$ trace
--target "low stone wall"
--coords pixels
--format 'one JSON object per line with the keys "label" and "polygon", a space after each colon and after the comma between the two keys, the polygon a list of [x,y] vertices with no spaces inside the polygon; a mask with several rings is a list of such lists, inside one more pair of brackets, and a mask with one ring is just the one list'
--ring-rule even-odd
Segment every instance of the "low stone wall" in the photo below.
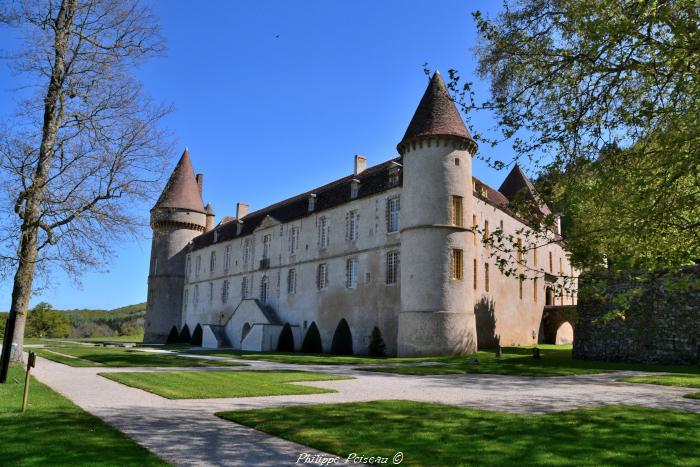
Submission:
{"label": "low stone wall", "polygon": [[694,266],[678,270],[643,275],[632,273],[584,276],[579,279],[578,317],[572,356],[577,359],[673,364],[700,364],[700,267]]}

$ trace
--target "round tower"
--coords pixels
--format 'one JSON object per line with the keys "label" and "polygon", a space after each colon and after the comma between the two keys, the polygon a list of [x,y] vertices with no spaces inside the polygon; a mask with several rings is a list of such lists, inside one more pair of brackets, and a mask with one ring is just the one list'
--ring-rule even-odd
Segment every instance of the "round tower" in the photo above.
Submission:
{"label": "round tower", "polygon": [[467,221],[472,215],[472,157],[478,148],[463,122],[440,75],[437,71],[430,81],[404,137],[396,148],[403,158],[403,183],[401,205],[401,306],[398,321],[398,356],[423,356],[473,353],[476,349],[476,332],[473,287],[465,271],[470,270],[473,258],[472,234]]}
{"label": "round tower", "polygon": [[144,342],[149,343],[164,343],[173,325],[179,330],[183,322],[182,304],[185,275],[185,259],[189,242],[205,231],[207,224],[207,213],[202,201],[200,184],[194,173],[187,148],[176,166],[155,206],[151,210],[150,224],[153,231],[148,289],[147,309]]}

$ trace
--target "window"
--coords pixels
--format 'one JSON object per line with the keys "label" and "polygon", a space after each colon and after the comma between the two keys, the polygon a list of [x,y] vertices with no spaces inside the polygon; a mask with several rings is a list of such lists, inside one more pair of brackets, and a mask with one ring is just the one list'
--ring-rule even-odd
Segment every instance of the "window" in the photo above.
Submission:
{"label": "window", "polygon": [[459,166],[460,164],[460,162],[459,158],[455,158],[454,161],[455,166]]}
{"label": "window", "polygon": [[399,185],[399,170],[395,169],[389,172],[388,182],[388,186],[390,187],[394,187]]}
{"label": "window", "polygon": [[476,257],[473,261],[473,289],[476,290],[478,285],[478,273],[477,260]]}
{"label": "window", "polygon": [[483,238],[484,242],[487,242],[489,237],[490,232],[489,228],[489,224],[488,220],[485,220],[484,223],[484,227]]}
{"label": "window", "polygon": [[224,264],[224,272],[228,272],[230,267],[231,246],[232,245],[227,245],[225,249]]}
{"label": "window", "polygon": [[561,256],[559,259],[559,274],[562,275],[563,273],[563,264]]}
{"label": "window", "polygon": [[188,280],[191,276],[191,257],[189,256],[187,256],[186,263],[186,277]]}
{"label": "window", "polygon": [[326,263],[321,263],[323,264],[319,264],[317,272],[317,286],[319,290],[325,290],[328,284],[328,268]]}
{"label": "window", "polygon": [[452,196],[452,209],[451,216],[452,224],[456,226],[463,226],[463,198],[460,196]]}
{"label": "window", "polygon": [[222,296],[221,294],[222,303],[225,304],[227,303],[229,294],[229,280],[224,280],[222,286]]}
{"label": "window", "polygon": [[271,234],[267,234],[263,236],[263,248],[262,259],[269,259],[270,257],[271,243],[272,239],[272,235]]}
{"label": "window", "polygon": [[242,278],[241,289],[241,298],[242,300],[248,298],[249,292],[249,290],[248,277],[244,277]]}
{"label": "window", "polygon": [[357,285],[357,258],[349,258],[346,262],[346,287],[350,289],[354,289]]}
{"label": "window", "polygon": [[459,280],[463,280],[463,249],[452,249],[451,279]]}
{"label": "window", "polygon": [[359,231],[359,214],[354,210],[346,213],[346,240],[354,241],[358,239]]}
{"label": "window", "polygon": [[287,284],[287,290],[288,294],[295,294],[296,292],[296,270],[294,269],[289,269],[288,271]]}
{"label": "window", "polygon": [[291,227],[288,234],[289,254],[294,254],[298,248],[299,234],[299,227]]}
{"label": "window", "polygon": [[538,280],[539,279],[535,278],[533,280],[533,299],[536,304],[538,300]]}
{"label": "window", "polygon": [[359,193],[359,188],[360,186],[359,181],[352,181],[351,184],[351,198],[354,199],[358,197]]}
{"label": "window", "polygon": [[195,264],[195,277],[199,277],[201,269],[201,255],[199,255],[196,257]]}
{"label": "window", "polygon": [[386,285],[396,284],[398,280],[399,269],[400,265],[400,255],[399,251],[392,251],[387,253],[386,258]]}
{"label": "window", "polygon": [[518,263],[522,263],[523,261],[523,253],[522,240],[518,237],[516,244],[516,259]]}
{"label": "window", "polygon": [[537,268],[538,266],[538,259],[537,248],[536,246],[533,250],[533,262],[534,268]]}
{"label": "window", "polygon": [[473,214],[472,219],[472,224],[473,240],[473,244],[476,248],[477,240],[477,231],[478,227],[477,222],[477,216]]}
{"label": "window", "polygon": [[502,234],[504,230],[504,225],[503,220],[500,220],[499,225],[499,227],[501,231]]}
{"label": "window", "polygon": [[250,238],[248,238],[244,240],[243,249],[243,262],[246,266],[247,265],[250,258]]}
{"label": "window", "polygon": [[187,312],[188,308],[188,292],[189,292],[187,288],[185,288],[183,296],[183,311],[186,312]]}
{"label": "window", "polygon": [[328,247],[329,243],[328,226],[328,219],[322,216],[319,220],[319,229],[318,233],[319,237],[318,242],[320,248],[324,248]]}
{"label": "window", "polygon": [[490,283],[489,278],[489,264],[485,262],[484,275],[484,282],[485,292],[489,292]]}
{"label": "window", "polygon": [[390,233],[398,232],[400,225],[399,213],[400,211],[400,198],[398,195],[387,200],[386,212],[387,218],[387,232]]}
{"label": "window", "polygon": [[199,301],[199,284],[196,284],[194,290],[193,303],[195,310],[197,306]]}
{"label": "window", "polygon": [[212,251],[210,255],[210,273],[214,273],[216,264],[216,252],[214,251]]}
{"label": "window", "polygon": [[214,289],[214,285],[211,281],[209,284],[209,306],[211,307],[213,303]]}
{"label": "window", "polygon": [[268,280],[267,276],[263,276],[261,279],[260,288],[260,300],[263,304],[267,304],[268,292]]}
{"label": "window", "polygon": [[519,299],[522,300],[523,298],[523,278],[521,277],[518,278],[519,284]]}
{"label": "window", "polygon": [[549,272],[552,273],[553,271],[553,255],[551,251],[550,250],[548,257],[549,255]]}

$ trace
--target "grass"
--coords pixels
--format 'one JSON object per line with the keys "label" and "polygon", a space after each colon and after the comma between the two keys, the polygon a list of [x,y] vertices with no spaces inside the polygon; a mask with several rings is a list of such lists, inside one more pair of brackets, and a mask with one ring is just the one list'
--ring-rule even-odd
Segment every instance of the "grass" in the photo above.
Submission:
{"label": "grass", "polygon": [[[68,400],[32,378],[30,386],[29,406],[27,412],[20,413],[24,376],[23,369],[14,365],[10,370],[8,383],[0,386],[0,465],[42,466],[49,465],[66,466],[83,465],[106,466],[154,466],[167,464],[123,434],[95,417],[85,412]],[[15,379],[21,383],[15,384]]]}
{"label": "grass", "polygon": [[40,348],[33,349],[39,356],[74,367],[95,366],[118,367],[194,367],[217,366],[243,366],[240,363],[190,358],[167,354],[148,352],[133,349],[116,347],[76,346],[58,346],[60,347]]}
{"label": "grass", "polygon": [[[446,364],[425,366],[414,365],[400,366],[390,366],[367,368],[359,368],[365,371],[369,371],[413,375],[442,375],[471,373],[531,376],[563,376],[593,374],[617,370],[639,371],[700,373],[700,367],[696,367],[676,365],[659,365],[576,360],[572,359],[570,346],[566,347],[558,346],[537,346],[542,350],[540,359],[532,359],[532,349],[528,347],[505,347],[501,358],[496,358],[494,351],[480,351],[475,355],[468,357],[451,357],[453,360],[441,360]],[[475,356],[479,363],[469,362]]]}
{"label": "grass", "polygon": [[287,384],[291,382],[351,379],[348,377],[299,371],[209,371],[205,372],[135,372],[99,373],[104,377],[123,384],[150,392],[169,399],[187,399],[241,397],[310,394],[337,392],[333,390],[306,386]]}
{"label": "grass", "polygon": [[142,343],[144,335],[140,334],[141,335],[130,335],[107,337],[96,337],[78,338],[74,338],[64,339],[67,340],[81,342],[88,342],[111,343]]}
{"label": "grass", "polygon": [[[656,375],[637,377],[626,378],[622,380],[623,382],[650,384],[694,388],[700,388],[700,375],[694,374],[675,374],[673,375]],[[700,399],[700,392],[687,394],[683,397],[691,399]]]}
{"label": "grass", "polygon": [[396,452],[403,452],[402,465],[431,465],[440,466],[473,465],[696,465],[700,459],[700,415],[675,411],[627,406],[609,406],[533,416],[503,413],[436,404],[405,401],[377,401],[366,403],[329,404],[310,405],[218,413],[220,417],[290,440],[347,458],[350,453],[387,457],[390,465]]}

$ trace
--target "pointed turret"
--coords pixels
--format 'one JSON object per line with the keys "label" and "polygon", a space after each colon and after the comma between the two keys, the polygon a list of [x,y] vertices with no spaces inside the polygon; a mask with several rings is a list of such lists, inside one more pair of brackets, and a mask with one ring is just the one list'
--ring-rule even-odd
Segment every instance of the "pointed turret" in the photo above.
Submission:
{"label": "pointed turret", "polygon": [[541,202],[533,184],[525,174],[517,163],[516,164],[501,185],[498,190],[510,200],[512,201],[518,193],[522,192],[527,200],[537,203],[540,213],[544,215],[549,215],[551,212],[547,205]]}
{"label": "pointed turret", "polygon": [[165,187],[154,208],[176,208],[189,210],[199,212],[205,212],[203,203],[200,191],[191,162],[188,150],[186,148],[173,171]]}
{"label": "pointed turret", "polygon": [[400,153],[403,153],[402,146],[412,140],[416,139],[436,136],[451,137],[464,140],[468,143],[471,153],[475,152],[477,146],[465,125],[457,109],[439,72],[435,71],[402,140],[397,147]]}
{"label": "pointed turret", "polygon": [[206,224],[205,231],[207,232],[213,229],[214,227],[215,219],[215,215],[212,205],[211,207],[211,203],[207,203],[205,207],[206,217]]}

